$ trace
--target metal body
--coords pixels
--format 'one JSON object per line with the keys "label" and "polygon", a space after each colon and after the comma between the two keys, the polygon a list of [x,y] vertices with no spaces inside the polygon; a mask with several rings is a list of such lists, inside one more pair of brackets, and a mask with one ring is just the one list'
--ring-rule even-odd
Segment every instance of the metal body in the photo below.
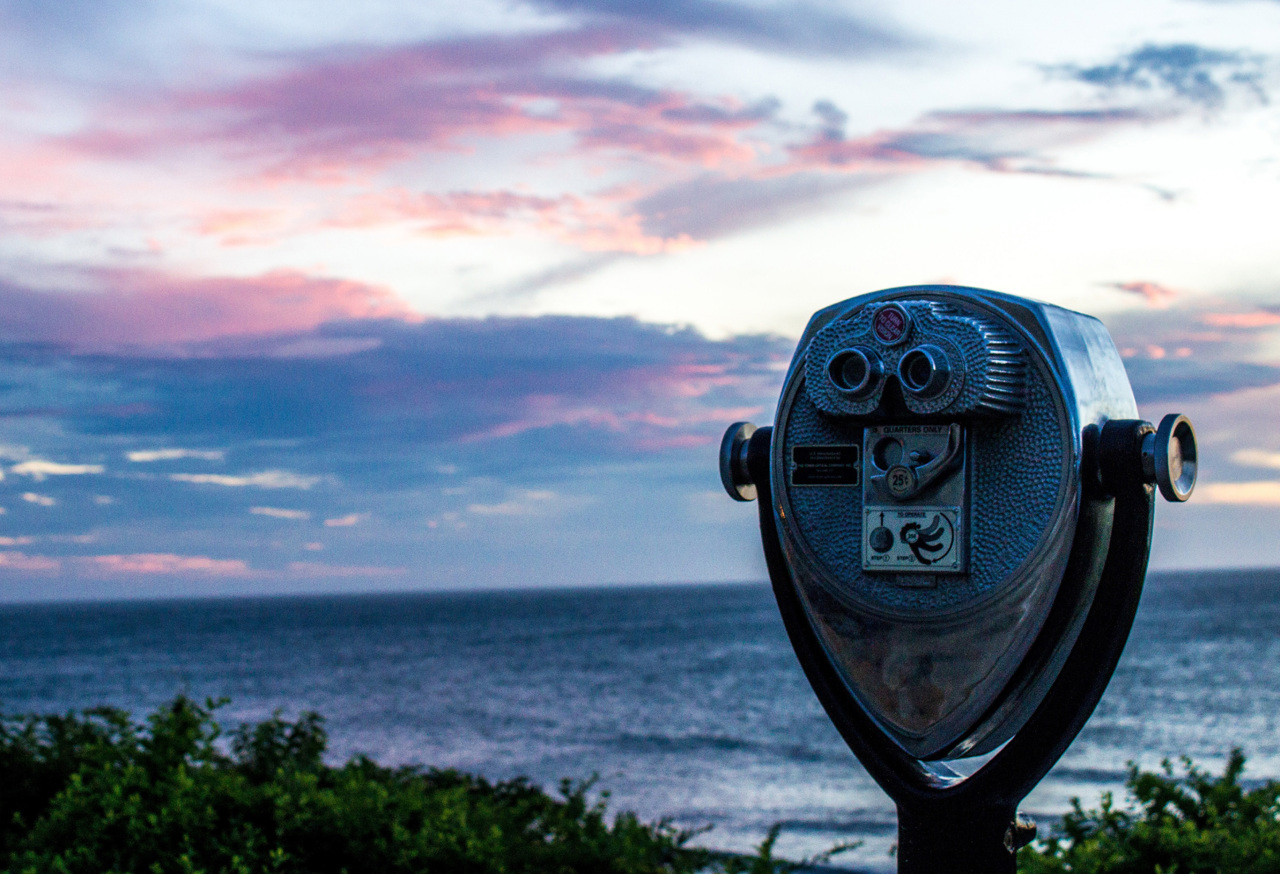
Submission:
{"label": "metal body", "polygon": [[[798,658],[820,701],[854,753],[899,807],[899,872],[1014,872],[1016,849],[1034,836],[1034,825],[1016,816],[1016,807],[1066,749],[1098,703],[1120,656],[1138,605],[1150,546],[1155,485],[1168,500],[1185,501],[1194,487],[1197,465],[1194,430],[1184,416],[1168,415],[1157,428],[1140,419],[1117,350],[1100,322],[1088,316],[994,292],[945,286],[912,286],[854,298],[816,313],[798,344],[771,429],[740,422],[729,428],[721,447],[721,481],[735,500],[758,500],[761,536],[778,606]],[[954,760],[985,754],[989,759],[963,777]]]}
{"label": "metal body", "polygon": [[[1039,635],[1061,584],[1079,514],[1084,427],[1132,417],[1138,412],[1119,355],[1101,323],[1087,316],[987,291],[920,285],[854,298],[815,314],[800,341],[775,418],[770,474],[773,514],[801,602],[815,631],[855,697],[906,753],[925,759],[985,753],[1003,743],[1023,724],[1076,638],[1078,623],[1065,629],[1034,678],[1017,671]],[[823,470],[805,462],[820,453],[842,453],[859,461],[843,470],[858,475],[858,487],[837,489],[838,465]],[[1073,615],[1084,616],[1096,588],[1096,576],[1075,587]],[[1103,540],[1112,520],[1105,514],[1092,522]]]}
{"label": "metal body", "polygon": [[[1083,521],[1072,544],[1067,580],[1096,575],[1102,582],[1063,665],[1020,731],[975,773],[965,778],[940,762],[924,762],[906,753],[857,702],[814,630],[790,572],[770,505],[769,466],[772,429],[757,429],[742,445],[760,490],[760,529],[770,576],[784,624],[801,665],[823,707],[860,762],[897,805],[899,824],[897,856],[899,874],[1014,874],[1017,849],[1035,836],[1035,824],[1017,816],[1017,806],[1064,752],[1096,707],[1121,655],[1138,606],[1149,550],[1154,510],[1154,488],[1135,475],[1145,423],[1130,420],[1110,423],[1095,434],[1106,447],[1107,471],[1086,491],[1081,511]],[[1069,621],[1069,599],[1053,608],[1046,624],[1050,633]],[[1099,515],[1116,520],[1106,541],[1094,539]]]}

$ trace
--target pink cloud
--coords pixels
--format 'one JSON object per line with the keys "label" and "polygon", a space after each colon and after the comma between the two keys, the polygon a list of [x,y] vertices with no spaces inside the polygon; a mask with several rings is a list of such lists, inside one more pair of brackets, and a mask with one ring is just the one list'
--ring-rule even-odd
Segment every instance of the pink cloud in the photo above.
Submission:
{"label": "pink cloud", "polygon": [[645,232],[642,216],[629,211],[634,192],[611,192],[588,197],[568,193],[552,197],[521,194],[509,191],[430,193],[413,194],[400,188],[358,197],[328,224],[340,227],[373,227],[403,221],[415,224],[421,233],[431,236],[493,235],[531,228],[587,251],[611,251],[645,255],[682,250],[700,245],[686,234],[663,236]]}
{"label": "pink cloud", "polygon": [[1178,292],[1156,283],[1147,281],[1109,283],[1109,287],[1142,297],[1150,307],[1161,309],[1167,308],[1170,302],[1178,296]]}
{"label": "pink cloud", "polygon": [[[86,209],[78,209],[65,203],[54,203],[35,198],[25,199],[0,199],[0,225],[7,235],[20,235],[33,239],[48,239],[67,234],[106,226],[107,222],[101,217],[91,217]],[[25,186],[35,194],[47,197],[48,191],[40,191],[27,178]],[[4,165],[4,158],[0,155],[0,165]]]}
{"label": "pink cloud", "polygon": [[720,438],[702,434],[676,434],[674,435],[656,435],[640,439],[636,443],[636,448],[643,451],[660,452],[671,450],[692,449],[715,444]]}
{"label": "pink cloud", "polygon": [[95,574],[157,575],[161,576],[186,574],[214,578],[240,578],[277,579],[302,576],[310,578],[397,577],[407,572],[405,567],[336,565],[315,562],[294,561],[281,570],[255,570],[241,559],[217,559],[206,556],[165,553],[112,554],[74,557],[63,559],[40,555],[30,555],[16,551],[0,551],[0,571],[42,572],[59,572],[66,562]]}
{"label": "pink cloud", "polygon": [[274,334],[309,330],[328,321],[344,319],[389,318],[413,320],[417,318],[390,290],[349,280],[313,277],[294,271],[275,271],[253,277],[188,278],[141,270],[101,270],[92,275],[99,287],[93,292],[45,292],[0,285],[0,301],[7,313],[0,334],[11,339],[64,344],[84,351],[198,342],[227,337]]}
{"label": "pink cloud", "polygon": [[369,517],[369,513],[353,513],[338,517],[327,518],[323,521],[326,527],[349,527],[357,525]]}
{"label": "pink cloud", "polygon": [[901,132],[887,131],[853,139],[819,137],[810,142],[795,146],[789,149],[792,161],[774,172],[793,172],[800,168],[814,168],[864,171],[921,167],[929,163],[928,159],[904,148],[895,141]]}
{"label": "pink cloud", "polygon": [[[767,156],[762,142],[778,136],[775,101],[747,104],[736,98],[637,85],[583,69],[594,58],[660,45],[659,38],[631,27],[597,27],[548,34],[509,36],[293,56],[271,73],[187,91],[119,94],[99,105],[81,131],[16,146],[12,166],[31,164],[41,183],[14,193],[27,199],[0,205],[0,225],[33,236],[57,236],[92,226],[132,227],[139,214],[120,215],[120,203],[140,204],[144,223],[179,215],[177,228],[229,246],[265,245],[325,227],[368,227],[408,221],[426,235],[500,234],[532,229],[585,251],[652,255],[696,245],[689,233],[654,233],[636,202],[680,178],[709,171],[749,177]],[[419,193],[383,186],[379,174],[391,166],[443,152],[467,153],[485,142],[525,139],[543,165],[563,159],[579,167],[585,155],[642,184],[590,192],[532,195],[504,189]],[[179,196],[161,179],[175,170],[219,185],[214,191],[200,185]],[[348,183],[364,193],[333,207],[329,186]],[[51,213],[39,204],[56,190],[56,202],[74,207]],[[134,190],[120,192],[120,179],[142,179]],[[285,185],[299,196],[283,205],[279,197]],[[229,185],[240,198],[233,205],[224,198]],[[164,164],[160,178],[146,170]]]}
{"label": "pink cloud", "polygon": [[574,385],[574,392],[530,392],[520,397],[518,407],[510,410],[500,422],[459,438],[462,443],[508,438],[532,431],[557,427],[588,427],[621,435],[637,449],[655,450],[707,445],[719,439],[723,422],[758,416],[764,409],[755,404],[709,409],[699,401],[715,388],[741,389],[751,393],[759,380],[755,375],[727,374],[723,365],[677,364],[642,367],[608,374],[603,380],[590,380],[591,384]]}
{"label": "pink cloud", "polygon": [[[370,227],[407,223],[426,236],[498,235],[531,230],[585,251],[651,255],[689,248],[731,222],[724,215],[746,214],[745,222],[767,221],[790,200],[772,182],[805,175],[910,172],[954,162],[998,172],[1067,173],[1036,156],[1042,150],[1144,117],[1130,111],[932,113],[905,127],[846,138],[844,112],[824,103],[820,130],[798,143],[795,129],[778,121],[778,102],[639,85],[591,70],[596,59],[662,47],[670,37],[632,23],[535,34],[478,37],[395,47],[359,48],[283,56],[273,71],[186,91],[117,95],[78,133],[23,146],[21,159],[38,164],[35,151],[57,156],[52,166],[35,168],[65,191],[81,176],[103,182],[154,164],[177,164],[235,187],[241,201],[228,206],[219,191],[204,192],[206,203],[182,205],[164,185],[145,193],[166,198],[157,213],[186,212],[183,227],[228,246],[271,243],[319,228]],[[635,183],[587,192],[529,194],[498,185],[486,190],[416,192],[384,184],[383,171],[443,152],[462,154],[513,139],[542,166],[563,159],[580,169],[587,157],[598,168]],[[708,179],[728,183],[727,202],[703,204],[704,226],[658,228],[665,220],[650,198],[680,199],[681,186]],[[55,216],[14,209],[26,227],[57,234],[60,222],[112,214],[121,197],[106,183],[91,194],[96,208]],[[812,201],[830,188],[822,182],[788,189],[796,203]],[[301,196],[282,207],[277,196],[286,187]],[[414,167],[396,167],[398,181],[411,176]]]}
{"label": "pink cloud", "polygon": [[111,573],[152,574],[168,574],[191,573],[222,577],[243,577],[253,574],[245,561],[237,559],[216,559],[204,556],[186,556],[169,553],[140,553],[132,554],[101,555],[86,557],[80,560],[98,570]]}
{"label": "pink cloud", "polygon": [[407,572],[407,568],[401,567],[333,565],[323,563],[295,561],[288,564],[288,573],[309,578],[327,577],[332,578],[371,577],[399,576]]}
{"label": "pink cloud", "polygon": [[[425,421],[437,438],[472,445],[546,431],[576,430],[588,444],[604,447],[706,444],[719,439],[725,422],[761,414],[760,399],[776,394],[784,356],[790,358],[790,343],[774,337],[742,338],[722,342],[708,341],[692,330],[664,330],[625,319],[603,320],[548,317],[544,318],[428,321],[415,330],[414,355],[402,366],[376,371],[353,386],[348,396],[381,422]],[[380,355],[393,353],[400,345],[389,344]]]}
{"label": "pink cloud", "polygon": [[755,160],[756,151],[737,137],[760,124],[772,106],[747,107],[730,98],[702,101],[680,91],[650,89],[615,81],[574,76],[573,66],[594,57],[655,46],[654,38],[635,29],[603,27],[534,35],[482,38],[347,53],[343,56],[301,57],[287,70],[223,87],[146,98],[121,98],[88,129],[60,141],[74,153],[125,161],[167,153],[189,153],[193,147],[210,146],[238,164],[250,160],[271,178],[349,179],[353,173],[440,151],[469,151],[476,140],[571,133],[580,149],[612,151],[707,167]]}
{"label": "pink cloud", "polygon": [[1200,485],[1196,491],[1196,499],[1204,503],[1213,504],[1245,505],[1271,507],[1280,507],[1280,481],[1265,481],[1243,482],[1210,482]]}
{"label": "pink cloud", "polygon": [[1205,323],[1215,327],[1244,328],[1259,328],[1280,325],[1280,313],[1265,311],[1257,311],[1246,313],[1204,313],[1201,318]]}
{"label": "pink cloud", "polygon": [[280,209],[214,209],[195,219],[194,228],[196,235],[216,238],[225,246],[259,245],[269,243],[288,233],[289,225],[285,211]]}
{"label": "pink cloud", "polygon": [[0,551],[0,570],[8,570],[30,572],[48,572],[60,570],[61,565],[59,559],[38,555],[28,555],[19,551]]}

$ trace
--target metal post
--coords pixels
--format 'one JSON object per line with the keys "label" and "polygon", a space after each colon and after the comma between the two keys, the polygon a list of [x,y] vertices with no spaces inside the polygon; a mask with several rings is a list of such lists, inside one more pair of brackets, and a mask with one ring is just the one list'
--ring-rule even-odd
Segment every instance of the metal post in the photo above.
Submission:
{"label": "metal post", "polygon": [[1065,751],[1095,709],[1122,653],[1137,609],[1146,570],[1154,513],[1154,490],[1142,476],[1141,450],[1151,425],[1136,420],[1114,421],[1088,435],[1099,471],[1085,478],[1091,485],[1082,514],[1103,513],[1114,517],[1107,543],[1077,536],[1067,576],[1102,565],[1098,590],[1077,641],[1052,687],[1023,728],[980,771],[959,782],[945,782],[889,739],[857,703],[828,659],[807,620],[788,569],[775,522],[769,467],[771,428],[756,429],[746,447],[746,463],[759,494],[760,525],[765,555],[780,612],[799,661],[825,710],[866,770],[897,804],[899,819],[898,871],[902,874],[1009,874],[1016,871],[1016,851],[1035,831],[1017,822],[1016,807]]}
{"label": "metal post", "polygon": [[1015,804],[933,803],[898,804],[898,871],[903,874],[1015,874],[1016,858],[1011,838],[1016,816]]}

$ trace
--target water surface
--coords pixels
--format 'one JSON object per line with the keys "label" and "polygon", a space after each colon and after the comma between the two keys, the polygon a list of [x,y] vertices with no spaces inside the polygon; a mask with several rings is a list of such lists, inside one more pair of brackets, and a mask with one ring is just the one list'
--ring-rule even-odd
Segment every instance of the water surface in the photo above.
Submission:
{"label": "water surface", "polygon": [[[892,870],[886,853],[896,827],[893,807],[851,756],[815,700],[788,644],[767,585],[740,585],[479,593],[0,606],[0,707],[7,712],[57,712],[107,703],[141,713],[179,694],[232,698],[219,714],[229,723],[315,709],[326,717],[334,761],[362,751],[382,762],[458,767],[497,779],[524,774],[545,785],[598,773],[613,806],[689,826],[714,824],[703,844],[746,850],[775,822],[784,822],[782,850],[798,856],[852,837],[867,841],[852,862]],[[1023,808],[1044,820],[1063,812],[1074,794],[1093,800],[1102,789],[1119,789],[1127,761],[1150,765],[1185,754],[1216,768],[1235,745],[1249,754],[1248,777],[1280,777],[1280,571],[1253,571],[1224,574],[1164,574],[1150,578],[1134,631],[1116,676],[1091,722]]]}

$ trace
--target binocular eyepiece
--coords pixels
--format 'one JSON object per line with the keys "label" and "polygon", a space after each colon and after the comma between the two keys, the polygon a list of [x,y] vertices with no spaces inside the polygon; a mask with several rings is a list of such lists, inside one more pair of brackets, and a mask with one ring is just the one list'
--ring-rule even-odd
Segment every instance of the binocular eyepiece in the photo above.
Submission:
{"label": "binocular eyepiece", "polygon": [[839,391],[848,393],[850,397],[857,398],[866,396],[877,387],[884,374],[882,362],[876,352],[866,347],[853,347],[838,351],[829,361],[827,365],[828,375],[832,383]]}
{"label": "binocular eyepiece", "polygon": [[[951,362],[942,348],[933,344],[923,344],[906,351],[898,360],[896,370],[893,374],[904,392],[920,400],[928,400],[945,392],[952,379]],[[883,362],[877,350],[860,345],[841,349],[831,356],[826,367],[829,380],[836,390],[852,399],[866,398],[880,388],[886,376]]]}
{"label": "binocular eyepiece", "polygon": [[1025,401],[1025,354],[1006,329],[985,313],[938,300],[918,299],[888,302],[864,309],[851,318],[835,319],[810,332],[804,362],[807,395],[816,407],[827,416],[843,417],[996,416],[1019,413]]}
{"label": "binocular eyepiece", "polygon": [[950,364],[945,352],[940,347],[930,344],[925,344],[913,348],[904,354],[898,364],[898,377],[903,390],[914,397],[925,400],[935,397],[943,393],[950,383],[952,378]]}

